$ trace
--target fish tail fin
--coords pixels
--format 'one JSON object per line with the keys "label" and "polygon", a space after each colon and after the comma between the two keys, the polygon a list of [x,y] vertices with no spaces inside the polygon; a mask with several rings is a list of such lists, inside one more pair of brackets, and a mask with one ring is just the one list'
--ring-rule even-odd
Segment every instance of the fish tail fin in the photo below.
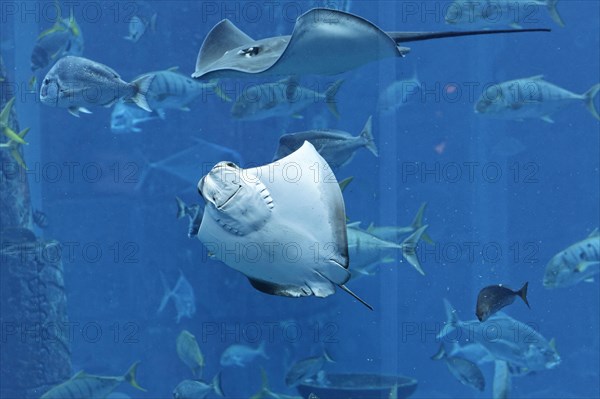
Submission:
{"label": "fish tail fin", "polygon": [[448,300],[444,298],[444,304],[446,315],[446,324],[438,334],[435,338],[440,339],[451,333],[459,327],[460,321],[455,310]]}
{"label": "fish tail fin", "polygon": [[344,80],[338,80],[331,85],[325,92],[325,99],[327,106],[329,110],[335,117],[339,119],[340,115],[337,108],[337,104],[336,95]]}
{"label": "fish tail fin", "polygon": [[4,126],[8,125],[8,120],[13,106],[15,101],[16,97],[12,97],[9,101],[7,101],[4,107],[0,113],[0,125]]}
{"label": "fish tail fin", "polygon": [[[417,230],[423,226],[423,216],[428,204],[427,202],[423,202],[419,208],[417,213],[411,224],[411,227],[415,230]],[[426,242],[433,245],[435,243],[432,239],[428,234],[427,232],[423,232],[421,238]]]}
{"label": "fish tail fin", "polygon": [[261,341],[258,348],[257,349],[257,353],[261,356],[266,359],[269,359],[268,355],[266,353],[266,349],[265,345],[266,341]]}
{"label": "fish tail fin", "polygon": [[222,383],[221,372],[219,371],[214,377],[212,381],[212,385],[213,389],[218,396],[223,397],[225,396],[224,392],[222,388]]}
{"label": "fish tail fin", "polygon": [[527,297],[528,286],[528,282],[527,281],[519,291],[517,291],[518,296],[523,300],[526,305],[527,305],[529,309],[530,307]]}
{"label": "fish tail fin", "polygon": [[136,374],[137,368],[140,362],[136,360],[136,362],[132,364],[132,365],[127,372],[124,377],[125,381],[126,381],[133,387],[141,391],[146,392],[147,390],[141,387],[136,380]]}
{"label": "fish tail fin", "polygon": [[552,19],[561,27],[565,27],[565,24],[557,9],[557,4],[559,0],[547,0],[546,6]]}
{"label": "fish tail fin", "polygon": [[149,112],[153,112],[148,103],[146,96],[150,86],[152,84],[155,75],[151,74],[147,74],[137,79],[132,82],[136,89],[136,91],[134,95],[131,99],[137,106]]}
{"label": "fish tail fin", "polygon": [[268,377],[266,372],[264,368],[261,365],[261,391],[258,392],[260,392],[269,390],[269,386]]}
{"label": "fish tail fin", "polygon": [[590,113],[597,119],[600,120],[600,116],[594,104],[594,100],[600,90],[600,83],[595,85],[585,93],[584,94],[584,98],[585,104]]}
{"label": "fish tail fin", "polygon": [[323,356],[326,361],[331,363],[335,363],[335,359],[334,361],[333,359],[327,351],[326,349],[323,349]]}
{"label": "fish tail fin", "polygon": [[365,142],[365,146],[374,156],[378,157],[378,151],[372,133],[372,116],[370,116],[367,121],[360,134],[360,136]]}
{"label": "fish tail fin", "polygon": [[177,212],[176,216],[178,220],[179,219],[183,218],[186,214],[186,210],[187,206],[183,200],[176,196],[175,198],[177,206]]}
{"label": "fish tail fin", "polygon": [[432,360],[440,360],[445,358],[446,357],[446,353],[445,348],[443,343],[441,343],[438,352],[431,357]]}
{"label": "fish tail fin", "polygon": [[172,295],[171,289],[170,288],[163,273],[161,271],[160,273],[161,280],[165,291],[159,307],[157,311],[157,313],[159,313],[163,311],[170,298]]}
{"label": "fish tail fin", "polygon": [[343,284],[339,284],[338,286],[347,293],[349,294],[365,306],[372,311],[374,310],[372,306],[362,299]]}
{"label": "fish tail fin", "polygon": [[418,242],[421,238],[426,229],[427,229],[428,225],[424,225],[418,229],[403,241],[401,245],[404,258],[417,270],[420,274],[425,275],[418,258],[416,253],[416,249]]}
{"label": "fish tail fin", "polygon": [[150,23],[150,31],[153,33],[157,32],[156,31],[156,25],[157,17],[157,13],[154,13],[151,18]]}
{"label": "fish tail fin", "polygon": [[341,191],[344,192],[344,191],[349,184],[351,183],[354,178],[355,177],[351,176],[347,178],[346,178],[338,183]]}

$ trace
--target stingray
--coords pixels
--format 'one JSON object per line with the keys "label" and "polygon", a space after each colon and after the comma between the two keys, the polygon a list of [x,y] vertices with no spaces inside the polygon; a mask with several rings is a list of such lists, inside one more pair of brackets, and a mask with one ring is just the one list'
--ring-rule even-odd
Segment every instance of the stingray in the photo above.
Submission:
{"label": "stingray", "polygon": [[247,277],[254,288],[268,294],[292,297],[314,296],[327,297],[335,292],[335,286],[339,287],[368,307],[372,308],[344,285],[350,279],[347,235],[345,221],[345,206],[339,185],[329,166],[309,142],[305,142],[298,150],[276,162],[256,168],[243,169],[231,162],[220,162],[198,182],[198,189],[206,204],[197,237],[201,240],[211,255]]}
{"label": "stingray", "polygon": [[403,57],[409,52],[409,48],[401,46],[402,43],[461,36],[506,33],[515,33],[549,31],[549,29],[532,29],[435,32],[386,32],[364,18],[345,12],[322,8],[316,8],[310,10],[298,18],[291,35],[270,37],[258,40],[253,39],[238,28],[230,21],[225,19],[216,24],[208,34],[201,47],[196,62],[196,69],[192,77],[200,79],[231,77],[278,75],[302,75],[306,74],[333,75],[345,72],[374,61],[391,57]]}

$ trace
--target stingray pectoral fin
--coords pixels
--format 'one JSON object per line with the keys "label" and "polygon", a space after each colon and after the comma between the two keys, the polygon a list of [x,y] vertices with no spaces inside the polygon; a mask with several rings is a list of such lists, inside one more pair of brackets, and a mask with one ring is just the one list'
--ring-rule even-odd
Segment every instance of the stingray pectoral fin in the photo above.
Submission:
{"label": "stingray pectoral fin", "polygon": [[248,277],[250,284],[257,290],[270,295],[274,295],[292,297],[296,297],[309,296],[313,294],[311,290],[306,286],[293,286],[281,285],[261,280],[255,279]]}
{"label": "stingray pectoral fin", "polygon": [[542,28],[540,29],[514,29],[492,30],[462,31],[438,32],[386,32],[397,44],[410,42],[430,40],[453,37],[479,35],[499,34],[510,33],[543,32],[549,32],[552,30]]}

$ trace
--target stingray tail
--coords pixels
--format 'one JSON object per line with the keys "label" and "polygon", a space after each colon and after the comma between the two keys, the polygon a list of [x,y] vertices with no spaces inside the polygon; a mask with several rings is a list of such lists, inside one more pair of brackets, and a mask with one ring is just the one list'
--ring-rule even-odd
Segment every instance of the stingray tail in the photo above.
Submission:
{"label": "stingray tail", "polygon": [[372,116],[370,116],[367,121],[360,135],[360,137],[364,140],[365,144],[364,144],[367,149],[374,155],[378,158],[378,151],[372,133]]}
{"label": "stingray tail", "polygon": [[584,94],[584,98],[585,104],[590,113],[597,119],[600,120],[600,116],[597,109],[595,107],[594,100],[600,90],[600,84],[596,84]]}
{"label": "stingray tail", "polygon": [[540,28],[542,29],[516,29],[494,30],[459,31],[441,32],[386,32],[397,44],[409,42],[421,41],[463,36],[484,35],[494,34],[515,33],[538,32],[550,32],[550,29]]}
{"label": "stingray tail", "polygon": [[342,80],[338,80],[331,85],[324,93],[327,106],[329,110],[336,118],[340,117],[337,107],[336,95],[339,89],[344,81]]}
{"label": "stingray tail", "polygon": [[366,302],[348,288],[343,284],[339,284],[338,286],[343,290],[349,294],[365,306],[369,309],[374,311],[373,307]]}
{"label": "stingray tail", "polygon": [[418,229],[405,239],[401,245],[404,258],[417,270],[420,274],[425,275],[418,258],[416,253],[416,249],[418,242],[421,238],[426,229],[427,229],[428,225],[424,225]]}
{"label": "stingray tail", "polygon": [[565,24],[557,9],[557,4],[559,0],[547,0],[547,2],[546,6],[552,19],[560,26],[564,28]]}
{"label": "stingray tail", "polygon": [[135,87],[135,94],[130,100],[134,102],[137,106],[149,112],[153,112],[148,103],[146,96],[150,86],[154,79],[155,74],[147,74],[133,81],[132,83]]}

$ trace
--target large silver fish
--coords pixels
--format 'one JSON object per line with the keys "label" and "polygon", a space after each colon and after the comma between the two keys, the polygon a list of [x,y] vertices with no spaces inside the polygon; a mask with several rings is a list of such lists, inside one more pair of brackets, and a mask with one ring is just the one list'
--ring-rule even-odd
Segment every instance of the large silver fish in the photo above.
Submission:
{"label": "large silver fish", "polygon": [[57,61],[46,75],[42,83],[40,93],[40,99],[43,104],[55,107],[67,108],[72,115],[79,116],[79,112],[90,113],[85,106],[102,106],[109,107],[121,99],[133,102],[141,108],[151,112],[145,97],[149,86],[152,82],[152,76],[144,76],[130,83],[123,81],[117,72],[105,65],[82,57],[66,56]]}
{"label": "large silver fish", "polygon": [[202,377],[203,370],[205,365],[204,358],[194,335],[183,329],[177,338],[176,343],[176,347],[177,353],[181,361],[189,367],[193,374],[194,378],[198,379]]}
{"label": "large silver fish", "polygon": [[205,399],[213,390],[218,396],[223,397],[224,395],[221,384],[221,374],[219,371],[210,383],[205,382],[201,380],[183,380],[177,385],[173,392],[173,399]]}
{"label": "large silver fish", "polygon": [[475,112],[487,116],[495,118],[518,120],[519,121],[532,118],[539,118],[547,122],[552,123],[551,115],[566,106],[576,102],[583,102],[594,118],[600,120],[600,116],[594,105],[594,99],[600,90],[600,84],[595,85],[583,94],[576,94],[543,80],[543,75],[508,81],[490,86],[482,93],[475,106]]}
{"label": "large silver fish", "polygon": [[326,362],[334,362],[325,350],[321,356],[311,357],[303,359],[294,364],[287,373],[285,377],[285,382],[287,386],[295,386],[301,383],[307,379],[315,376],[322,370]]}
{"label": "large silver fish", "polygon": [[441,344],[437,353],[432,358],[432,360],[444,360],[448,369],[457,380],[463,384],[483,392],[485,388],[485,379],[477,364],[469,360],[456,356],[451,356],[446,353],[443,343]]}
{"label": "large silver fish", "polygon": [[555,255],[549,262],[546,267],[543,283],[544,287],[548,289],[571,286],[583,281],[591,279],[593,276],[600,273],[600,233],[597,227],[587,238],[570,246],[566,249]]}

